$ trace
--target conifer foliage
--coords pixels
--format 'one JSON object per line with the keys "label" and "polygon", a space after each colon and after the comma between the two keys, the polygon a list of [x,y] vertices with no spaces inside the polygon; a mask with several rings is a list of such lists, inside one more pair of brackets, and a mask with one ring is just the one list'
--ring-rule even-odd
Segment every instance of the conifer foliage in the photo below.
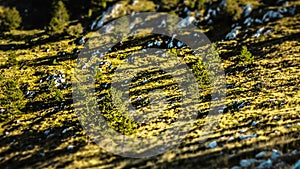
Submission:
{"label": "conifer foliage", "polygon": [[3,30],[7,31],[9,30],[13,30],[19,27],[22,22],[22,19],[17,9],[14,7],[12,8],[6,7],[1,9],[0,10],[0,29]]}
{"label": "conifer foliage", "polygon": [[54,34],[60,34],[64,32],[67,25],[68,25],[69,19],[69,15],[67,10],[63,2],[59,0],[60,1],[54,2],[53,7],[52,13],[52,17],[50,22],[48,28],[49,33],[53,35]]}

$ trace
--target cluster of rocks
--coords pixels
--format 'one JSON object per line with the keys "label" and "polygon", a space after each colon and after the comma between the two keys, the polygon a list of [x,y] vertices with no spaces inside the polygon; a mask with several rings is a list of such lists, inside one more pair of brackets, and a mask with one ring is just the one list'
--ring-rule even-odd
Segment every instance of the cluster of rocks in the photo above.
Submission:
{"label": "cluster of rocks", "polygon": [[37,92],[36,91],[28,90],[29,85],[27,84],[25,84],[20,87],[20,88],[23,93],[24,98],[28,98],[26,99],[33,98],[35,95],[36,97]]}
{"label": "cluster of rocks", "polygon": [[[256,9],[250,4],[244,6],[243,11],[241,17],[238,22],[232,25],[232,30],[225,36],[225,40],[232,40],[237,38],[238,34],[240,34],[243,28],[245,28],[245,35],[250,37],[257,38],[263,35],[268,34],[273,30],[269,29],[263,27],[259,29],[251,35],[247,35],[248,29],[246,28],[255,25],[262,25],[267,23],[270,21],[282,18],[286,16],[290,16],[295,15],[296,9],[296,5],[290,6],[288,1],[283,0],[281,1],[277,1],[272,5],[281,5],[277,10],[273,9],[268,11],[264,11],[264,9]],[[176,25],[179,28],[183,28],[193,23],[196,24],[205,24],[212,25],[218,18],[222,17],[225,11],[224,11],[227,5],[227,0],[222,0],[217,4],[210,2],[204,16],[200,17],[200,15],[198,12],[194,12],[193,16],[188,8],[189,7],[185,7],[178,13],[181,15],[186,16],[181,22]],[[93,22],[90,27],[91,30],[95,30],[101,28],[104,24],[113,19],[126,14],[127,12],[123,10],[124,3],[117,3],[103,12],[101,17]],[[130,29],[136,28],[138,24],[142,24],[142,20],[136,21],[130,25]],[[164,21],[156,26],[159,28],[167,26],[166,21]],[[108,33],[112,28],[110,27],[106,27]],[[253,11],[258,11],[258,16],[257,14],[253,15]],[[134,15],[133,10],[130,14]]]}
{"label": "cluster of rocks", "polygon": [[[48,139],[52,138],[58,135],[68,135],[72,137],[76,136],[72,134],[74,133],[70,132],[75,128],[72,126],[70,127],[68,127],[62,130],[61,133],[62,134],[60,134],[56,132],[55,133],[53,128],[50,128],[44,131],[43,133],[47,140]],[[70,144],[65,148],[68,150],[72,150],[76,147],[74,145]],[[45,155],[44,153],[40,153],[40,154],[43,158]],[[65,142],[66,140],[64,139],[62,140],[61,141],[61,142]],[[41,139],[38,140],[41,141]]]}
{"label": "cluster of rocks", "polygon": [[[240,160],[239,165],[234,166],[230,169],[236,169],[247,168],[251,167],[252,168],[258,169],[277,168],[285,168],[289,166],[289,164],[280,158],[284,156],[287,157],[296,155],[300,153],[298,150],[294,150],[288,153],[284,154],[281,151],[274,149],[270,151],[262,151],[258,153],[253,157],[255,158],[244,159]],[[300,168],[300,160],[297,162],[296,162],[292,168],[292,169],[296,169]]]}
{"label": "cluster of rocks", "polygon": [[[224,140],[227,144],[228,143],[236,141],[240,141],[256,138],[259,136],[256,134],[245,134],[247,130],[248,129],[244,129],[242,130],[241,130],[237,132],[237,136],[236,137],[232,136],[227,139],[226,137],[221,137],[221,141],[223,142]],[[209,149],[218,147],[219,145],[217,141],[213,141],[209,143],[207,143],[209,144],[205,147]]]}
{"label": "cluster of rocks", "polygon": [[[111,72],[114,68],[111,62],[109,61],[103,60],[105,61],[100,61],[98,70],[101,72],[106,71],[110,72],[110,70]],[[93,70],[93,67],[92,68]]]}
{"label": "cluster of rocks", "polygon": [[36,92],[34,91],[26,91],[23,93],[25,98],[33,98],[36,94]]}
{"label": "cluster of rocks", "polygon": [[[282,7],[276,10],[270,10],[266,12],[260,17],[255,18],[250,16],[253,10],[253,6],[249,4],[249,5],[244,6],[243,10],[243,17],[241,22],[242,24],[237,23],[232,25],[232,30],[225,36],[225,40],[232,40],[237,38],[238,34],[240,34],[242,30],[243,26],[245,29],[245,36],[249,36],[247,34],[248,30],[247,27],[249,27],[253,25],[262,25],[267,23],[273,20],[279,19],[284,17],[287,16],[295,15],[296,8],[295,4],[294,6],[289,6],[288,8],[288,3],[286,0]],[[265,35],[271,33],[272,29],[264,28],[266,27],[260,27],[251,37],[253,38],[257,38],[263,35]],[[259,10],[259,13],[262,13],[262,10]]]}
{"label": "cluster of rocks", "polygon": [[229,105],[225,107],[224,108],[222,112],[226,113],[229,112],[233,112],[238,111],[244,107],[247,106],[251,105],[250,104],[250,102],[246,101],[241,101],[237,100],[235,101],[234,101]]}
{"label": "cluster of rocks", "polygon": [[85,44],[86,40],[87,39],[83,36],[80,37],[75,40],[75,44],[77,45],[81,45]]}
{"label": "cluster of rocks", "polygon": [[53,82],[55,86],[55,87],[63,89],[67,88],[69,85],[66,79],[66,78],[65,74],[61,71],[59,71],[55,74],[49,74],[45,77],[41,78],[39,82],[42,83],[46,81],[46,82],[51,83],[53,80]]}

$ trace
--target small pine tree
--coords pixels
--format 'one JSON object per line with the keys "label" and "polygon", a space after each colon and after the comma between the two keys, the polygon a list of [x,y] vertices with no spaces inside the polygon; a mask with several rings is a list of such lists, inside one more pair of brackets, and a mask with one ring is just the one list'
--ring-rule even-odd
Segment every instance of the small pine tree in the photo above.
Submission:
{"label": "small pine tree", "polygon": [[69,15],[67,9],[65,7],[64,3],[61,1],[57,1],[59,2],[54,3],[53,7],[52,18],[49,24],[48,29],[49,33],[52,34],[60,34],[64,32],[69,20]]}
{"label": "small pine tree", "polygon": [[24,108],[25,104],[23,92],[21,91],[14,80],[9,79],[3,82],[0,86],[2,91],[0,92],[0,96],[2,96],[0,100],[0,105],[6,107],[6,109],[15,110],[13,111],[18,111],[23,108]]}
{"label": "small pine tree", "polygon": [[18,11],[15,7],[11,8],[6,8],[6,7],[2,9],[1,8],[0,15],[0,29],[5,31],[17,29],[20,25],[22,23],[22,19]]}
{"label": "small pine tree", "polygon": [[254,61],[254,57],[251,53],[250,50],[249,52],[246,46],[242,46],[242,49],[240,55],[238,56],[240,61],[241,61],[242,66],[243,65],[252,64]]}
{"label": "small pine tree", "polygon": [[15,51],[11,51],[8,56],[7,63],[8,66],[11,66],[18,65],[17,55]]}

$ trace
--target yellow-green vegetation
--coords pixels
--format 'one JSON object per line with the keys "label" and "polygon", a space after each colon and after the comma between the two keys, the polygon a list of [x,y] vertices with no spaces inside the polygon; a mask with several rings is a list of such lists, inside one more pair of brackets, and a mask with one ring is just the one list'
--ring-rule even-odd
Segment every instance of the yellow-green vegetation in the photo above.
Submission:
{"label": "yellow-green vegetation", "polygon": [[15,7],[11,8],[7,7],[0,7],[0,30],[13,30],[19,27],[22,22],[22,19],[18,11]]}
{"label": "yellow-green vegetation", "polygon": [[243,10],[239,5],[239,3],[235,0],[227,0],[226,3],[226,5],[225,10],[227,14],[233,18],[233,20],[238,20],[240,18],[243,11]]}
{"label": "yellow-green vegetation", "polygon": [[[63,2],[59,0],[60,1],[54,2],[51,21],[50,22],[48,28],[50,34],[60,34],[64,32],[67,25],[69,21],[69,15],[67,11],[66,7],[65,7]],[[71,34],[76,33],[73,29],[71,33],[72,26],[71,28],[70,26],[69,31]],[[76,28],[77,30],[78,32],[80,28]]]}
{"label": "yellow-green vegetation", "polygon": [[250,64],[254,62],[254,56],[250,53],[252,52],[248,51],[247,46],[242,46],[242,49],[240,55],[238,57],[242,65]]}
{"label": "yellow-green vegetation", "polygon": [[[80,50],[84,46],[75,44],[75,38],[82,33],[77,30],[77,25],[70,30],[72,36],[63,36],[58,39],[53,39],[45,30],[18,30],[2,33],[0,38],[0,166],[12,168],[228,168],[239,164],[240,159],[253,158],[259,151],[277,149],[286,153],[295,150],[299,150],[300,144],[299,134],[300,114],[299,69],[300,65],[299,44],[300,38],[299,33],[300,15],[291,16],[267,23],[265,27],[274,29],[271,33],[258,38],[244,38],[221,42],[215,42],[209,50],[215,50],[221,58],[222,65],[225,69],[227,89],[226,93],[225,108],[222,113],[215,116],[206,116],[209,110],[211,89],[209,85],[207,66],[199,58],[192,55],[189,49],[171,49],[167,51],[182,59],[192,70],[196,77],[200,88],[199,99],[199,116],[187,136],[175,147],[158,156],[142,159],[131,159],[118,156],[108,152],[104,148],[99,148],[82,128],[78,119],[79,112],[75,112],[72,97],[72,88],[71,83],[74,79],[73,72],[76,65],[77,54],[76,49]],[[96,100],[102,114],[113,129],[128,136],[146,137],[158,135],[160,131],[172,124],[180,114],[180,104],[175,104],[159,116],[147,117],[153,121],[149,123],[136,123],[126,112],[118,111],[112,103],[112,95],[121,96],[120,92],[109,87],[112,79],[113,71],[108,64],[95,71]],[[135,100],[140,96],[147,96],[154,89],[174,100],[178,99],[182,94],[171,76],[166,72],[160,72],[156,68],[138,73],[135,80],[130,81],[130,98],[134,106],[142,112],[146,112],[151,108],[145,104]],[[126,47],[108,54],[103,57],[111,63],[113,68],[117,67],[131,54],[142,49],[141,45],[137,42],[134,47]],[[212,118],[220,117],[219,123],[207,135],[203,135],[203,125]],[[285,160],[286,164],[285,168],[290,168],[299,158],[299,153],[292,156],[281,156],[278,160]],[[89,111],[94,100],[87,100],[83,108]],[[206,146],[213,141],[217,142],[218,147],[210,149]],[[255,25],[249,28],[249,32],[254,32],[260,27]],[[59,74],[67,81],[55,81]],[[85,91],[87,86],[82,85],[82,95],[86,95]],[[154,9],[152,0],[149,4],[149,11]],[[98,117],[96,113],[91,119],[97,121]],[[243,136],[255,136],[244,140]],[[164,5],[168,5],[168,1],[163,1]],[[122,100],[116,100],[119,106]],[[218,58],[214,55],[207,58]],[[87,39],[93,35],[87,34]],[[148,83],[142,83],[147,78]],[[118,109],[125,110],[124,106]],[[152,115],[160,112],[154,111]],[[235,15],[239,12],[231,12]]]}
{"label": "yellow-green vegetation", "polygon": [[164,0],[160,1],[161,8],[165,10],[169,10],[173,8],[176,8],[178,3],[179,3],[179,0]]}
{"label": "yellow-green vegetation", "polygon": [[1,105],[1,108],[3,108],[8,112],[6,113],[1,113],[1,119],[0,121],[6,121],[6,119],[12,119],[19,114],[24,107],[26,103],[24,100],[24,96],[22,92],[19,88],[17,83],[12,79],[5,80],[3,76],[0,77],[1,87],[1,97],[0,101]]}
{"label": "yellow-green vegetation", "polygon": [[66,32],[71,36],[77,37],[83,33],[83,28],[81,24],[79,23],[75,25],[71,25],[67,28]]}

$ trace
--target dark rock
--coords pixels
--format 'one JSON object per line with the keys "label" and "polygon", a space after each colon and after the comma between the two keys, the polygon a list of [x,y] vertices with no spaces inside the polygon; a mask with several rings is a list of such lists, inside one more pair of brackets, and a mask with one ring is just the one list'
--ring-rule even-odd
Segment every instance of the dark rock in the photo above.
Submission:
{"label": "dark rock", "polygon": [[256,163],[257,160],[255,159],[245,159],[240,161],[240,166],[243,167],[250,167],[252,164]]}
{"label": "dark rock", "polygon": [[235,139],[232,135],[227,141],[227,142],[231,142],[235,140]]}
{"label": "dark rock", "polygon": [[263,151],[255,155],[255,158],[261,158],[266,157],[267,153],[266,151]]}
{"label": "dark rock", "polygon": [[73,49],[73,53],[77,54],[81,52],[80,51],[78,48],[74,48],[76,49]]}
{"label": "dark rock", "polygon": [[58,55],[61,56],[65,56],[66,54],[66,52],[59,52]]}
{"label": "dark rock", "polygon": [[272,163],[273,164],[271,160],[269,159],[265,161],[264,159],[256,168],[257,169],[264,169],[272,167]]}
{"label": "dark rock", "polygon": [[76,45],[83,45],[85,42],[85,37],[83,36],[75,40]]}
{"label": "dark rock", "polygon": [[246,17],[250,15],[253,9],[253,6],[250,4],[249,4],[243,7],[243,16]]}
{"label": "dark rock", "polygon": [[234,88],[235,86],[234,82],[233,84],[226,84],[226,88]]}
{"label": "dark rock", "polygon": [[282,161],[283,162],[280,162],[273,166],[276,168],[283,168],[287,166],[287,163],[286,163]]}
{"label": "dark rock", "polygon": [[253,126],[256,126],[259,122],[254,121],[250,124]]}
{"label": "dark rock", "polygon": [[33,98],[36,94],[36,92],[32,91],[28,91],[24,93],[24,97],[27,98]]}
{"label": "dark rock", "polygon": [[291,169],[300,169],[300,161],[299,159]]}
{"label": "dark rock", "polygon": [[278,157],[282,156],[282,152],[281,152],[277,150],[273,149],[272,152],[271,158],[272,160],[276,160]]}
{"label": "dark rock", "polygon": [[273,119],[276,120],[280,120],[282,118],[279,116],[274,116]]}
{"label": "dark rock", "polygon": [[258,136],[255,134],[251,135],[249,135],[239,136],[239,139],[241,140],[252,139],[250,138],[255,138]]}
{"label": "dark rock", "polygon": [[214,148],[218,146],[217,142],[216,141],[212,141],[214,142],[209,143],[207,147],[208,148]]}
{"label": "dark rock", "polygon": [[50,132],[50,130],[46,130],[45,132],[44,130],[44,135],[48,136]]}
{"label": "dark rock", "polygon": [[67,145],[67,150],[72,150],[76,147],[73,145],[69,145],[68,147]]}

